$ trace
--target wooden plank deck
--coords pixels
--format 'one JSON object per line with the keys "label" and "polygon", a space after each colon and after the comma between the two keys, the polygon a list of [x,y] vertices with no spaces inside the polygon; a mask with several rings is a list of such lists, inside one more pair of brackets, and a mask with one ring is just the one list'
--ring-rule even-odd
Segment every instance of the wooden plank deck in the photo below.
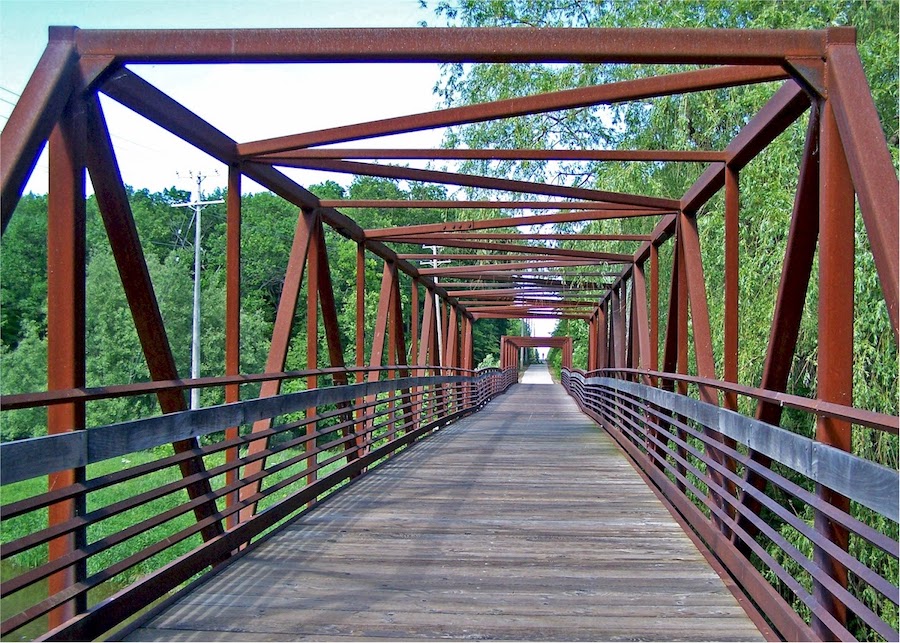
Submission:
{"label": "wooden plank deck", "polygon": [[443,429],[327,501],[169,606],[129,635],[126,640],[390,640],[413,639],[612,640],[763,640],[761,635],[715,572],[604,432],[581,413],[559,385],[519,384],[475,415]]}

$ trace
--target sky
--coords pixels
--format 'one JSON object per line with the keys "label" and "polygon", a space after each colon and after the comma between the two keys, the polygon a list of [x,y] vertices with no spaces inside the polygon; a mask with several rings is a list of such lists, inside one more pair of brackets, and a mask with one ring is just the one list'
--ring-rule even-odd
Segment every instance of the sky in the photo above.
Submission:
{"label": "sky", "polygon": [[[438,64],[373,65],[345,64],[309,64],[305,65],[134,65],[129,68],[237,141],[241,142],[432,110],[439,106],[433,89],[441,74]],[[4,125],[46,45],[49,25],[99,29],[132,28],[417,27],[422,21],[435,24],[435,15],[415,0],[0,0],[0,128]],[[227,171],[223,165],[101,94],[102,104],[125,184],[157,191],[173,186],[190,191],[195,185],[189,174],[199,172],[207,176],[202,187],[204,194],[226,185]],[[439,147],[443,134],[442,129],[348,143],[355,147]],[[289,169],[284,172],[305,186],[331,179],[347,186],[351,176]],[[25,192],[46,193],[48,176],[46,151],[37,165]],[[551,334],[553,322],[532,319],[535,334]],[[242,183],[242,192],[259,191],[261,187],[246,179]],[[425,162],[408,162],[414,167]]]}
{"label": "sky", "polygon": [[[437,64],[382,65],[312,65],[134,65],[131,69],[239,142],[435,109],[438,101],[432,90],[440,74]],[[434,16],[416,0],[94,0],[0,0],[0,124],[4,124],[46,45],[49,25],[67,25],[99,29],[128,28],[415,27]],[[199,171],[210,176],[203,186],[204,193],[225,184],[225,167],[106,97],[100,96],[126,184],[155,191],[175,185],[188,190],[192,184],[187,172]],[[431,147],[440,145],[441,130],[361,142],[358,146],[401,145]],[[347,185],[350,176],[291,170],[287,173],[305,185],[331,179]],[[25,191],[47,192],[47,164],[43,157]],[[245,192],[260,189],[246,180]]]}

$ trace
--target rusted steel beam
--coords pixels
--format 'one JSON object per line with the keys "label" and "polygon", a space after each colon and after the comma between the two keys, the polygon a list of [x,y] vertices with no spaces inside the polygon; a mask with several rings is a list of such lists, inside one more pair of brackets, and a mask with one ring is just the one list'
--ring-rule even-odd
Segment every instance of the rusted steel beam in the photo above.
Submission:
{"label": "rusted steel beam", "polygon": [[436,183],[510,192],[547,196],[610,202],[649,208],[671,209],[679,206],[680,202],[674,199],[612,192],[594,189],[563,186],[527,181],[398,166],[338,160],[310,160],[293,159],[281,161],[277,165],[282,166],[346,174]]}
{"label": "rusted steel beam", "polygon": [[[369,366],[382,366],[385,338],[388,331],[388,323],[391,307],[391,301],[394,290],[393,282],[395,278],[394,267],[388,262],[384,262],[381,286],[373,336]],[[377,381],[379,376],[378,371],[374,371],[369,374],[369,381]]]}
{"label": "rusted steel beam", "polygon": [[[307,211],[300,211],[299,213],[273,330],[266,366],[266,372],[278,372],[283,370],[287,356],[294,320],[308,254],[315,224],[315,215]],[[259,397],[269,397],[277,395],[280,390],[281,382],[276,380],[262,383]],[[245,478],[260,472],[265,464],[263,459],[244,465],[242,474]],[[241,501],[256,494],[259,489],[259,481],[254,481],[242,487],[240,494]],[[253,455],[267,448],[267,440],[258,440],[248,444],[248,455]],[[271,418],[255,422],[251,432],[261,432],[271,427]],[[255,504],[242,509],[239,515],[241,522],[248,520],[255,514]]]}
{"label": "rusted steel beam", "polygon": [[651,340],[648,313],[647,299],[646,276],[643,264],[636,264],[633,273],[633,313],[635,321],[634,326],[638,358],[636,362],[640,367],[649,368],[651,360]]}
{"label": "rusted steel beam", "polygon": [[77,57],[73,41],[74,28],[51,28],[49,42],[0,135],[0,148],[3,152],[0,156],[0,232],[5,230],[43,147],[74,89]]}
{"label": "rusted steel beam", "polygon": [[660,319],[659,312],[659,253],[657,245],[651,243],[650,252],[651,272],[649,312],[649,319],[650,349],[649,362],[651,370],[658,370],[659,364],[659,323]]}
{"label": "rusted steel beam", "polygon": [[898,180],[856,47],[851,45],[829,46],[827,80],[830,100],[865,224],[876,267],[896,340],[900,342],[900,278],[898,274],[900,235]]}
{"label": "rusted steel beam", "polygon": [[[716,379],[715,362],[713,352],[711,330],[709,319],[707,294],[698,232],[695,218],[683,213],[680,216],[680,237],[683,253],[679,259],[684,259],[684,263],[691,316],[691,326],[697,372],[699,376],[712,379]],[[732,459],[726,458],[716,449],[706,444],[707,455],[733,472],[735,465]],[[719,406],[718,393],[710,387],[700,386],[700,397],[704,402]],[[713,480],[734,496],[735,490],[734,482],[726,481],[720,473],[712,472]],[[711,497],[727,514],[733,515],[734,511],[732,504],[716,494]],[[706,430],[715,441],[723,441],[722,435],[717,432]],[[725,531],[725,535],[730,536],[730,531]],[[728,529],[722,524],[723,531]]]}
{"label": "rusted steel beam", "polygon": [[[813,110],[808,125],[782,269],[760,386],[764,390],[782,392],[786,390],[796,348],[818,239],[819,177],[819,125],[818,110]],[[779,425],[782,413],[782,405],[759,401],[754,417],[769,424]],[[745,477],[748,484],[761,491],[765,489],[766,479],[748,469]],[[757,515],[762,504],[745,491],[741,497],[742,504]],[[738,518],[738,525],[753,537],[758,531],[742,512]],[[752,449],[749,454],[752,461],[768,467],[772,459]],[[745,554],[749,553],[742,540],[734,542]]]}
{"label": "rusted steel beam", "polygon": [[[74,99],[64,109],[59,121],[52,130],[49,139],[50,190],[48,197],[47,236],[47,286],[48,298],[47,321],[47,389],[52,390],[84,387],[86,382],[85,328],[86,308],[86,227],[84,150],[86,140],[84,103]],[[82,401],[67,404],[53,406],[47,409],[47,431],[50,435],[85,429],[85,406]],[[48,557],[50,561],[67,556],[88,544],[84,528],[48,542]],[[83,561],[48,577],[48,593],[53,596],[87,577],[87,564]],[[52,504],[48,509],[48,526],[60,525],[85,512],[86,506],[84,495],[75,499]],[[49,624],[52,629],[87,609],[87,595],[82,593],[48,614]],[[81,468],[62,471],[48,476],[48,490],[52,491],[85,481],[85,470]]]}
{"label": "rusted steel beam", "polygon": [[[416,361],[418,352],[419,326],[420,315],[419,310],[419,297],[418,284],[414,279],[411,283],[411,308],[410,331],[410,361],[414,364]],[[464,315],[462,319],[468,321]]]}
{"label": "rusted steel beam", "polygon": [[[464,260],[474,260],[516,256],[528,259],[528,255],[541,255],[557,258],[574,258],[597,259],[626,262],[631,260],[630,254],[589,251],[565,248],[534,246],[518,244],[472,241],[453,240],[434,244],[444,247],[457,247],[471,249],[518,253],[525,254],[495,255],[476,254],[442,255],[445,259],[449,258],[460,257]],[[399,258],[414,259],[424,259],[433,258],[433,254],[399,254]]]}
{"label": "rusted steel beam", "polygon": [[547,200],[463,200],[449,199],[439,200],[355,199],[346,199],[328,200],[322,199],[320,203],[322,207],[349,209],[360,208],[425,209],[485,209],[494,210],[499,209],[530,210],[635,210],[634,206],[624,204],[599,201]]}
{"label": "rusted steel beam", "polygon": [[[241,260],[241,175],[239,166],[233,165],[229,167],[226,213],[226,302],[225,325],[225,375],[240,375],[240,334]],[[232,403],[240,400],[240,387],[236,385],[225,386],[225,403]],[[238,469],[231,469],[225,473],[225,485],[232,485],[237,482]],[[237,426],[226,428],[225,435],[226,440],[236,439],[240,433]],[[226,462],[235,462],[239,456],[237,448],[230,448],[225,453]],[[226,498],[226,506],[230,507],[236,504],[240,498],[238,492],[232,492]],[[231,514],[226,520],[226,527],[231,528],[237,524],[237,514]]]}
{"label": "rusted steel beam", "polygon": [[626,210],[592,211],[576,212],[560,212],[553,214],[448,222],[436,224],[422,224],[393,228],[369,229],[365,230],[366,239],[392,238],[396,242],[407,236],[411,237],[449,232],[461,232],[537,225],[625,218],[644,216],[658,216],[667,214],[669,210],[663,211],[655,209],[634,209]]}
{"label": "rusted steel beam", "polygon": [[597,368],[600,369],[609,367],[609,354],[608,349],[609,345],[608,330],[608,325],[609,321],[606,304],[597,307],[597,349],[598,353],[597,358]]}
{"label": "rusted steel beam", "polygon": [[392,148],[316,148],[299,149],[256,156],[252,160],[263,162],[275,162],[281,159],[299,158],[304,159],[356,159],[385,160],[389,159],[412,160],[418,159],[437,160],[546,160],[583,161],[660,162],[725,162],[727,157],[724,151],[681,150],[606,150],[532,149],[452,149],[436,148],[432,149]]}
{"label": "rusted steel beam", "polygon": [[[325,244],[319,244],[323,234],[321,222],[318,218],[314,218],[311,238],[309,242],[307,253],[306,302],[306,335],[307,369],[313,371],[319,368],[318,359],[318,295],[321,277],[320,270],[322,262],[320,254]],[[317,459],[315,438],[305,443],[305,450],[309,457],[306,461],[306,466],[310,471],[306,478],[306,484],[311,484],[315,482],[317,476],[316,463]],[[317,432],[318,427],[316,407],[310,407],[305,410],[305,419],[310,421],[305,425],[306,436],[314,436]],[[306,390],[311,390],[318,387],[318,377],[315,373],[306,377]]]}
{"label": "rusted steel beam", "polygon": [[280,164],[300,158],[283,152],[297,149],[373,138],[383,136],[482,122],[502,118],[545,113],[562,109],[584,108],[601,104],[610,104],[690,92],[717,89],[737,85],[786,79],[790,75],[779,65],[720,67],[655,76],[593,86],[570,89],[402,116],[245,143],[238,146],[240,155],[261,160],[261,155],[274,154],[278,155],[277,161],[264,160]]}
{"label": "rusted steel beam", "polygon": [[[788,81],[779,89],[760,111],[742,129],[726,148],[729,163],[738,171],[743,167],[803,113],[809,107],[809,97],[795,81]],[[716,164],[708,168],[686,192],[681,200],[681,207],[685,212],[696,213],[724,184],[724,166]],[[651,243],[659,244],[671,237],[675,230],[675,216],[662,219],[651,234],[653,242],[645,242],[636,252],[634,257],[635,261],[643,260],[649,255]]]}
{"label": "rusted steel beam", "polygon": [[[740,211],[739,194],[739,178],[738,171],[729,164],[725,170],[725,273],[724,277],[725,287],[724,360],[724,381],[738,382],[739,297],[739,217]],[[732,410],[737,410],[737,396],[726,393],[725,405]]]}
{"label": "rusted steel beam", "polygon": [[[809,106],[809,98],[802,88],[794,81],[788,81],[781,87],[758,113],[739,133],[726,148],[729,165],[737,171],[741,169],[801,115]],[[725,168],[721,165],[714,165],[709,167],[686,193],[681,201],[682,208],[685,212],[694,213],[724,185]]]}
{"label": "rusted steel beam", "polygon": [[[122,104],[224,163],[229,164],[237,160],[236,142],[153,86],[126,69],[121,69],[104,83],[102,91]],[[319,201],[317,197],[280,172],[269,166],[249,162],[242,165],[244,175],[299,207],[312,210],[319,207]],[[353,220],[332,208],[322,208],[318,211],[323,220],[345,237],[365,244],[366,248],[384,260],[396,261],[395,253],[382,243],[365,239],[365,233]],[[397,261],[398,268],[416,279],[421,279],[416,268],[407,262]],[[433,286],[431,279],[423,279],[428,285]],[[441,288],[437,287],[438,292],[443,293]]]}
{"label": "rusted steel beam", "polygon": [[471,311],[476,309],[476,307],[505,307],[511,305],[525,305],[533,307],[551,307],[560,309],[569,308],[575,308],[593,310],[594,302],[589,300],[564,300],[523,297],[516,297],[516,298],[496,300],[494,299],[482,300],[478,299],[465,301],[466,307]]}
{"label": "rusted steel beam", "polygon": [[[532,261],[566,259],[579,259],[583,258],[622,261],[630,260],[630,255],[613,255],[609,253],[589,253],[594,256],[585,257],[563,253],[557,254],[544,254],[541,248],[535,247],[536,253],[514,254],[440,254],[442,260],[462,262],[497,261]],[[421,261],[434,258],[434,253],[402,253],[397,256],[404,259]],[[549,248],[550,251],[556,248]]]}
{"label": "rusted steel beam", "polygon": [[106,95],[189,143],[227,164],[239,161],[236,142],[148,82],[126,68],[121,68],[104,81],[100,89]]}
{"label": "rusted steel beam", "polygon": [[[358,242],[356,256],[355,320],[355,348],[356,366],[360,368],[366,366],[365,349],[365,271],[366,267],[365,254],[365,247],[362,242]],[[360,456],[363,445],[363,422],[357,422],[353,429],[357,435],[355,442],[356,448],[354,452],[353,459]],[[365,410],[362,406],[363,398],[356,398],[356,419],[360,420],[365,414]],[[360,369],[356,376],[357,383],[363,382],[366,374]]]}
{"label": "rusted steel beam", "polygon": [[[816,399],[852,406],[853,364],[854,257],[855,245],[854,223],[855,201],[850,172],[841,142],[840,134],[830,101],[821,101],[819,200],[819,291],[818,322],[819,336]],[[816,440],[845,451],[851,451],[851,425],[847,422],[819,416],[816,423]],[[814,519],[815,529],[846,552],[849,542],[848,530],[817,510]],[[846,625],[847,609],[824,585],[814,579],[813,593],[818,603],[842,625]],[[813,558],[816,564],[842,587],[846,587],[848,580],[846,568],[820,547],[813,547]],[[830,504],[846,512],[851,511],[848,498],[818,484],[816,490],[822,502]],[[834,635],[823,621],[813,615],[812,627],[821,638],[829,639]]]}
{"label": "rusted steel beam", "polygon": [[340,29],[220,29],[198,30],[78,30],[75,37],[81,55],[116,55],[122,63],[211,62],[532,62],[702,64],[781,64],[786,57],[822,57],[830,30],[665,29],[665,47],[660,46],[661,30],[649,28],[626,29],[570,28],[515,29],[501,28],[344,28]]}
{"label": "rusted steel beam", "polygon": [[522,286],[514,289],[509,288],[505,289],[458,291],[454,291],[456,296],[462,301],[472,297],[501,299],[524,295],[538,295],[542,294],[558,296],[564,298],[567,296],[559,293],[576,293],[580,295],[585,295],[591,292],[602,292],[606,290],[594,289],[583,289],[573,288],[569,289],[555,288],[546,288],[526,286]]}
{"label": "rusted steel beam", "polygon": [[592,265],[614,263],[622,263],[603,260],[576,259],[571,261],[557,260],[533,261],[520,263],[498,264],[487,264],[479,266],[450,266],[435,268],[424,268],[420,270],[423,275],[465,275],[495,272],[528,270],[533,268],[576,267],[584,265]]}
{"label": "rusted steel beam", "polygon": [[458,365],[459,341],[459,329],[458,316],[455,308],[451,308],[448,315],[446,347],[444,362],[444,366],[455,367]]}
{"label": "rusted steel beam", "polygon": [[[98,99],[96,95],[87,99],[88,140],[86,160],[100,212],[150,375],[153,380],[178,380],[178,373],[145,259],[124,185],[119,170],[106,124]],[[187,410],[185,398],[179,390],[158,391],[157,396],[163,414]],[[192,458],[179,464],[182,476],[186,477],[204,473],[204,464],[201,458]],[[208,481],[192,483],[188,488],[189,498],[196,499],[212,494]],[[197,521],[201,521],[215,514],[216,508],[214,501],[199,505],[194,512]],[[215,521],[201,531],[204,540],[209,541],[222,533],[222,523]],[[200,446],[196,438],[172,443],[176,453],[191,451]]]}
{"label": "rusted steel beam", "polygon": [[474,320],[483,319],[542,319],[565,320],[588,320],[591,316],[587,314],[582,315],[553,313],[527,312],[508,311],[510,312],[472,312]]}
{"label": "rusted steel beam", "polygon": [[424,245],[443,245],[447,247],[458,247],[447,242],[454,241],[489,240],[519,241],[538,240],[569,241],[644,241],[652,239],[651,235],[635,234],[622,234],[536,233],[523,232],[519,233],[481,233],[473,231],[465,233],[442,233],[429,235],[399,236],[395,239],[390,237],[384,237],[385,242],[395,240],[405,243],[414,243]]}

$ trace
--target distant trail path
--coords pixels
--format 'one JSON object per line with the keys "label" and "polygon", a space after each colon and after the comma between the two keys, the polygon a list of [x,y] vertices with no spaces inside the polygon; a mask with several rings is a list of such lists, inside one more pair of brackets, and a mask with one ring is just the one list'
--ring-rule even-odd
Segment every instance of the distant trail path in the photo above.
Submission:
{"label": "distant trail path", "polygon": [[547,365],[545,364],[533,364],[528,367],[521,380],[521,383],[526,384],[553,384],[553,381]]}

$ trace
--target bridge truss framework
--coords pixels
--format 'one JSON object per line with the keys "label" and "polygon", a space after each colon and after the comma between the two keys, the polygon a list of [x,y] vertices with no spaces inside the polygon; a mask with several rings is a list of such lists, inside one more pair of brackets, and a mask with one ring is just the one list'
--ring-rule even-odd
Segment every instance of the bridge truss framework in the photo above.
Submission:
{"label": "bridge truss framework", "polygon": [[[726,385],[722,405],[736,410],[739,318],[738,245],[740,171],[786,128],[810,111],[798,182],[762,381],[756,419],[778,425],[807,292],[818,250],[818,342],[817,399],[794,403],[816,415],[816,441],[845,452],[851,449],[851,423],[897,433],[896,419],[852,408],[855,201],[859,204],[896,341],[898,334],[898,182],[850,28],[809,31],[406,29],[103,31],[51,27],[49,44],[0,138],[0,206],[4,231],[44,144],[49,140],[50,184],[48,223],[48,391],[2,398],[4,409],[46,405],[51,436],[85,429],[85,402],[110,396],[154,392],[165,414],[186,411],[183,390],[198,386],[225,386],[227,403],[240,401],[239,384],[262,380],[261,398],[274,397],[289,374],[283,372],[303,284],[307,287],[308,389],[324,376],[316,339],[321,312],[333,385],[377,384],[382,372],[471,373],[473,325],[479,319],[520,317],[585,320],[589,328],[587,371],[632,372],[646,384],[687,376],[691,342],[701,402],[719,405],[715,383]],[[700,65],[697,70],[478,104],[254,141],[236,142],[140,77],[129,64],[249,63],[481,62],[614,63]],[[180,381],[100,103],[101,92],[228,166],[225,377]],[[775,81],[780,86],[723,150],[393,149],[336,148],[332,145],[394,134],[590,106]],[[264,376],[240,373],[241,177],[248,177],[300,209]],[[85,170],[90,176],[153,383],[85,390]],[[605,160],[703,163],[707,169],[678,199],[372,163],[392,159]],[[816,518],[814,605],[809,628],[797,615],[773,606],[777,598],[765,593],[753,596],[781,636],[843,637],[848,620],[846,550],[849,530],[833,514],[850,512],[850,500],[819,485]],[[320,200],[277,168],[298,168],[445,184],[517,195],[520,200],[367,201]],[[725,318],[721,381],[716,370],[696,216],[704,205],[724,188]],[[324,231],[326,225],[357,244],[356,371],[344,364]],[[255,515],[255,501],[223,517],[212,498],[195,435],[172,441],[205,542],[214,542]],[[533,214],[364,230],[346,213],[363,207],[531,210]],[[52,575],[49,612],[60,632],[90,633],[85,556],[79,561]],[[657,223],[648,235],[601,235],[508,231],[525,226],[624,218],[649,216]],[[385,261],[369,357],[365,355],[364,273],[367,253]],[[396,243],[457,249],[448,266],[421,269],[412,263],[427,255],[395,251]],[[83,525],[50,540],[50,562],[86,549]],[[660,246],[673,241],[669,310],[659,310]],[[66,525],[85,510],[77,496],[50,503],[50,525]],[[225,474],[230,485],[259,474],[265,461],[258,458]],[[83,483],[83,464],[55,477],[53,494]],[[259,482],[250,482],[226,496],[229,507],[256,497]],[[410,280],[412,311],[401,310],[401,274]],[[634,242],[633,253],[603,252],[598,243]],[[753,493],[744,492],[739,503],[751,516],[761,511]],[[766,479],[747,469],[747,485],[762,490]],[[755,527],[731,507],[729,515],[752,534]],[[266,440],[249,442],[250,457],[267,449]],[[769,457],[750,449],[749,459],[768,467]],[[255,421],[253,432],[269,431],[272,418]],[[236,426],[225,437],[239,439]]]}

